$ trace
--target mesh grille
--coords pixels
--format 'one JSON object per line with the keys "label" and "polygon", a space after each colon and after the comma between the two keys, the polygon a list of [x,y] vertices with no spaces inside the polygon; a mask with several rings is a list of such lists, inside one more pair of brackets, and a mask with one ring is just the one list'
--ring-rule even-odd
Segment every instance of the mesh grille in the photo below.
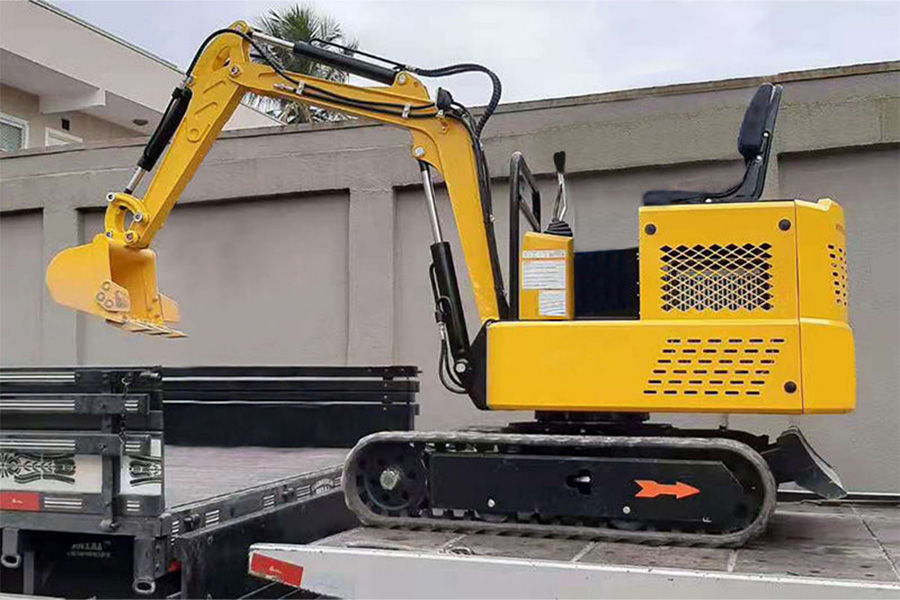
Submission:
{"label": "mesh grille", "polygon": [[692,338],[688,339],[672,338],[667,340],[647,382],[643,393],[647,396],[720,397],[757,397],[761,395],[771,376],[785,339],[781,338],[727,338]]}
{"label": "mesh grille", "polygon": [[839,246],[828,244],[828,250],[830,262],[834,296],[837,304],[845,307],[849,305],[847,263],[845,250]]}
{"label": "mesh grille", "polygon": [[730,244],[726,245],[662,246],[662,310],[667,311],[701,311],[772,310],[771,245],[767,243],[757,244],[748,243],[743,245]]}

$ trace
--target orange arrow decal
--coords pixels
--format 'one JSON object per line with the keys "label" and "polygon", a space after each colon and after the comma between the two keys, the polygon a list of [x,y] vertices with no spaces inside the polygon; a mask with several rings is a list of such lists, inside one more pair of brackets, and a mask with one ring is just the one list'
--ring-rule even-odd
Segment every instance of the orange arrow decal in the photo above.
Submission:
{"label": "orange arrow decal", "polygon": [[700,490],[690,485],[679,482],[672,484],[662,484],[652,480],[636,480],[635,482],[641,487],[640,491],[634,496],[637,498],[654,498],[663,495],[668,495],[673,496],[679,500],[694,495],[699,494]]}

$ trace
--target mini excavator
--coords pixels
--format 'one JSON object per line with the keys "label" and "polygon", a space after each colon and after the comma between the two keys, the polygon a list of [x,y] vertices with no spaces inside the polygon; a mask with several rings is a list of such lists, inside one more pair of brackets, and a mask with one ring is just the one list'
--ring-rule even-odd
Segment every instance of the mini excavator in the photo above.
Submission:
{"label": "mini excavator", "polygon": [[[498,428],[443,432],[381,432],[362,439],[348,456],[343,477],[347,504],[366,524],[457,529],[667,544],[739,546],[763,530],[774,508],[778,484],[792,482],[828,499],[845,494],[838,477],[793,426],[775,439],[729,428],[687,429],[649,421],[649,413],[747,413],[793,415],[849,412],[855,408],[855,349],[848,317],[846,242],[843,211],[835,201],[761,200],[782,88],[766,83],[754,94],[740,129],[737,146],[747,168],[741,182],[723,191],[653,191],[645,193],[636,248],[575,253],[572,229],[565,220],[568,204],[564,152],[556,153],[557,195],[544,229],[538,185],[521,153],[514,154],[510,163],[509,284],[504,286],[495,238],[490,179],[480,134],[501,99],[497,75],[475,63],[425,70],[321,42],[289,42],[264,34],[240,21],[210,34],[196,55],[123,191],[108,193],[104,229],[90,243],[60,252],[47,268],[47,285],[57,303],[97,316],[129,332],[172,337],[185,335],[170,326],[180,319],[177,304],[158,291],[152,240],[245,93],[287,99],[407,129],[412,137],[411,156],[419,165],[432,234],[430,278],[441,345],[439,374],[446,388],[468,396],[480,410],[533,410],[535,419]],[[450,245],[442,235],[431,172],[444,176],[480,320],[478,333],[469,337]],[[487,74],[494,91],[478,118],[440,87],[432,99],[419,77],[440,78],[466,72]],[[286,71],[276,56],[287,51],[381,84],[363,87]],[[135,193],[170,141],[169,148],[142,197]],[[529,231],[520,233],[520,213]]]}

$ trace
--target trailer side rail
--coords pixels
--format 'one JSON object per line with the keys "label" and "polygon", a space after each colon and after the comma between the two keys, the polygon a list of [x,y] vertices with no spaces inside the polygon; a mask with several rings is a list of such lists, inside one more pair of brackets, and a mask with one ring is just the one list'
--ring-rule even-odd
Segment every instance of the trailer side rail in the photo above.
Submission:
{"label": "trailer side rail", "polygon": [[900,584],[688,570],[614,566],[498,557],[468,556],[389,550],[265,544],[255,544],[250,551],[250,572],[259,577],[327,596],[342,598],[470,598],[479,597],[502,598],[733,598],[898,598]]}

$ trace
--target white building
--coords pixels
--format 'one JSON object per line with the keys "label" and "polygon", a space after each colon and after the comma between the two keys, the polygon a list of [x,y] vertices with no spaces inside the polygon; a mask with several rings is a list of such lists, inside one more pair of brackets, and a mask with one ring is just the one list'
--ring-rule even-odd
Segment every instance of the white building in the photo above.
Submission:
{"label": "white building", "polygon": [[[86,22],[42,0],[0,1],[0,149],[7,151],[61,144],[99,141],[119,138],[149,135],[159,120],[170,98],[170,92],[183,78],[183,73],[174,65]],[[246,106],[240,106],[225,129],[269,126],[279,124],[275,119]]]}

